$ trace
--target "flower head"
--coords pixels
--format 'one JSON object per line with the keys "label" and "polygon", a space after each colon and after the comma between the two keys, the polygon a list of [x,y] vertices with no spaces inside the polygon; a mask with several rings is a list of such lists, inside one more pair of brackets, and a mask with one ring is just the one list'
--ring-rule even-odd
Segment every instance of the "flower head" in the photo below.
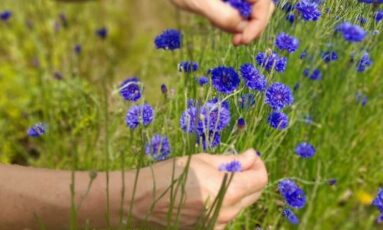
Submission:
{"label": "flower head", "polygon": [[383,215],[383,188],[380,188],[377,195],[372,202],[372,205],[379,209],[379,210]]}
{"label": "flower head", "polygon": [[277,37],[275,43],[276,46],[281,50],[285,50],[289,52],[289,53],[293,53],[297,50],[299,46],[299,42],[298,39],[285,33],[280,33]]}
{"label": "flower head", "polygon": [[202,77],[197,78],[197,80],[200,86],[203,86],[209,83],[209,78],[208,78],[204,76],[200,76]]}
{"label": "flower head", "polygon": [[299,224],[299,220],[298,218],[291,209],[287,208],[285,208],[282,212],[282,214],[290,223],[295,225]]}
{"label": "flower head", "polygon": [[304,71],[304,76],[312,80],[321,80],[322,78],[322,73],[319,69],[315,69],[311,72],[310,70],[306,68]]}
{"label": "flower head", "polygon": [[219,145],[221,141],[221,136],[219,132],[215,132],[209,131],[210,132],[197,134],[197,143],[198,145],[202,144],[202,147],[204,151],[208,149],[211,149],[216,147],[219,146]]}
{"label": "flower head", "polygon": [[265,70],[270,71],[273,69],[277,72],[283,72],[286,70],[287,64],[287,60],[289,60],[285,57],[282,57],[277,54],[278,53],[273,52],[272,54],[268,55],[265,53],[261,52],[257,54],[257,55],[255,58],[257,62],[258,65],[262,66]]}
{"label": "flower head", "polygon": [[382,21],[383,19],[383,10],[379,10],[375,12],[375,21],[378,22]]}
{"label": "flower head", "polygon": [[138,125],[143,124],[141,125],[147,126],[153,121],[154,117],[154,111],[152,107],[148,104],[143,104],[145,105],[140,105],[132,106],[129,110],[126,116],[126,123],[129,128],[134,129],[138,127]]}
{"label": "flower head", "polygon": [[368,96],[360,92],[357,92],[356,95],[356,101],[362,105],[363,107],[366,106],[366,105],[368,101]]}
{"label": "flower head", "polygon": [[166,85],[167,84],[161,84],[161,90],[162,94],[166,95],[168,93],[168,89]]}
{"label": "flower head", "polygon": [[197,71],[199,68],[199,67],[198,63],[190,61],[182,61],[182,62],[178,64],[178,69],[180,72],[184,72],[189,73]]}
{"label": "flower head", "polygon": [[96,30],[96,35],[102,39],[106,39],[107,35],[108,35],[108,31],[106,27],[102,27]]}
{"label": "flower head", "polygon": [[317,3],[308,1],[309,0],[301,0],[296,4],[296,8],[299,13],[303,19],[303,20],[308,21],[316,21],[320,18],[321,14],[321,11],[320,11]]}
{"label": "flower head", "polygon": [[337,60],[338,58],[338,56],[336,52],[334,51],[327,51],[323,53],[322,54],[322,60],[326,63],[333,62]]}
{"label": "flower head", "polygon": [[244,119],[245,118],[239,118],[237,121],[237,125],[238,129],[244,129],[246,127],[246,123]]}
{"label": "flower head", "polygon": [[294,101],[294,98],[291,89],[287,86],[282,83],[276,82],[278,83],[274,83],[269,87],[267,89],[265,95],[265,103],[269,105],[273,110],[280,110],[286,107],[287,106],[292,105]]}
{"label": "flower head", "polygon": [[330,179],[327,181],[328,185],[332,186],[336,185],[337,181],[337,179],[333,178],[331,179]]}
{"label": "flower head", "polygon": [[203,119],[200,119],[204,122],[198,127],[201,132],[204,132],[206,129],[213,132],[219,132],[226,128],[230,122],[231,117],[230,113],[231,112],[220,103],[212,104],[214,103],[206,103],[201,109],[201,114]]}
{"label": "flower head", "polygon": [[352,24],[348,22],[346,22],[339,24],[336,28],[336,32],[341,32],[344,38],[344,39],[350,42],[361,42],[365,38],[367,34],[365,30],[361,27],[357,25]]}
{"label": "flower head", "polygon": [[214,87],[218,92],[226,94],[230,94],[236,90],[240,83],[240,79],[238,75],[235,70],[231,67],[220,66],[215,68],[214,68],[211,73],[212,77],[212,83]]}
{"label": "flower head", "polygon": [[358,60],[357,67],[357,71],[359,72],[363,72],[369,67],[373,64],[372,60],[371,60],[368,52],[364,52],[364,53],[359,61]]}
{"label": "flower head", "polygon": [[282,130],[287,128],[288,126],[288,119],[287,115],[281,112],[273,112],[269,115],[268,120],[268,122],[271,127],[275,129]]}
{"label": "flower head", "polygon": [[152,138],[149,142],[145,147],[145,153],[152,158],[157,161],[161,161],[167,159],[169,155],[171,150],[168,138],[167,137],[157,134],[152,137]]}
{"label": "flower head", "polygon": [[241,172],[242,170],[242,166],[240,162],[236,160],[234,160],[228,163],[224,163],[219,166],[219,171],[228,172]]}
{"label": "flower head", "polygon": [[0,20],[4,21],[5,22],[9,20],[12,15],[12,12],[8,10],[6,10],[1,12],[0,13]]}
{"label": "flower head", "polygon": [[291,13],[289,13],[287,14],[285,19],[291,23],[294,23],[295,21],[295,14]]}
{"label": "flower head", "polygon": [[289,179],[284,179],[279,182],[278,188],[279,186],[279,191],[289,206],[299,209],[304,207],[306,203],[306,197],[304,191],[300,188],[298,186],[295,182]]}
{"label": "flower head", "polygon": [[122,97],[126,100],[136,102],[134,101],[138,101],[141,97],[141,89],[139,80],[135,77],[133,77],[127,79],[120,84],[119,92]]}
{"label": "flower head", "polygon": [[73,49],[75,53],[75,54],[79,55],[82,51],[82,48],[80,44],[76,44],[74,48]]}
{"label": "flower head", "polygon": [[182,42],[182,35],[180,31],[173,29],[169,29],[162,32],[162,33],[155,38],[154,42],[157,49],[172,50],[178,49],[181,48]]}
{"label": "flower head", "polygon": [[295,149],[295,153],[301,157],[304,158],[311,158],[315,155],[316,151],[314,147],[314,146],[309,143],[305,142],[301,142],[303,143],[298,144]]}
{"label": "flower head", "polygon": [[240,71],[241,75],[245,82],[247,87],[250,89],[254,90],[263,91],[265,90],[267,83],[267,81],[265,77],[251,64],[244,64],[240,67]]}
{"label": "flower head", "polygon": [[193,106],[190,106],[187,110],[182,113],[180,120],[180,126],[183,131],[187,133],[191,133],[196,131],[199,121],[199,116],[200,110],[197,110],[197,108]]}
{"label": "flower head", "polygon": [[243,18],[248,19],[251,17],[252,11],[252,4],[246,0],[224,0],[224,2],[226,2],[231,6],[237,10]]}
{"label": "flower head", "polygon": [[41,123],[38,123],[30,127],[27,131],[27,135],[31,137],[38,137],[43,136],[46,132],[46,125],[40,122]]}

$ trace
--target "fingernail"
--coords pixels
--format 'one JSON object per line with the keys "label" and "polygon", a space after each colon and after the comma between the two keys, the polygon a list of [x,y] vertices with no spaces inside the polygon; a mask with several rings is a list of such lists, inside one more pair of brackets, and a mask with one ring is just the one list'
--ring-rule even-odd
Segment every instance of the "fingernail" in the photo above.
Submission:
{"label": "fingernail", "polygon": [[239,32],[241,32],[247,27],[248,23],[247,21],[241,21],[237,26],[236,30]]}

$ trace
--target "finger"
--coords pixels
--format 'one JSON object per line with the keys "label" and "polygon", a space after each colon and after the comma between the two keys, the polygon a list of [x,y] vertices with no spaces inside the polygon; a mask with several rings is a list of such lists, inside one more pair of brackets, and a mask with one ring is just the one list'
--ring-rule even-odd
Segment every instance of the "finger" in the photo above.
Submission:
{"label": "finger", "polygon": [[263,162],[260,158],[257,158],[256,162],[253,164],[252,168],[248,170],[243,172],[237,173],[233,179],[233,184],[238,184],[244,187],[245,191],[242,196],[247,196],[257,192],[262,191],[267,184],[268,182],[268,177],[267,173],[266,168]]}
{"label": "finger", "polygon": [[205,161],[207,163],[212,165],[218,170],[221,165],[224,164],[230,163],[231,161],[235,160],[239,161],[242,167],[242,171],[245,171],[253,167],[259,157],[258,157],[256,152],[254,149],[250,149],[239,155],[208,155],[210,154],[203,155],[201,159]]}
{"label": "finger", "polygon": [[259,37],[266,27],[269,20],[270,8],[272,8],[273,7],[271,1],[267,0],[261,0],[256,2],[253,6],[253,8],[252,19],[247,26],[243,31],[241,37],[241,44],[248,44],[254,40]]}
{"label": "finger", "polygon": [[244,209],[254,204],[260,197],[262,193],[262,191],[258,192],[257,192],[247,196],[242,199],[240,203],[241,209]]}
{"label": "finger", "polygon": [[248,22],[241,17],[238,11],[233,8],[229,5],[220,0],[209,0],[204,2],[204,6],[200,6],[200,13],[204,16],[209,19],[212,24],[221,29],[227,32],[234,33],[238,32],[242,32],[247,26]]}

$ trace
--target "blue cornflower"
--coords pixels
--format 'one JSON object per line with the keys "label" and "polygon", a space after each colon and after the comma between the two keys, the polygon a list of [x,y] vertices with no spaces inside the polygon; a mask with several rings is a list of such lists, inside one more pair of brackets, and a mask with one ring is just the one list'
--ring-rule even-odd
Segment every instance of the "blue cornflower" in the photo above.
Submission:
{"label": "blue cornflower", "polygon": [[132,77],[127,79],[120,84],[119,91],[120,95],[126,100],[136,102],[134,101],[138,101],[141,97],[141,90],[142,90],[140,86],[141,83],[139,81],[136,77]]}
{"label": "blue cornflower", "polygon": [[160,161],[164,160],[168,158],[171,151],[171,149],[168,138],[167,137],[157,134],[152,137],[152,138],[149,142],[145,147],[145,153],[156,161]]}
{"label": "blue cornflower", "polygon": [[305,142],[301,142],[303,143],[298,144],[295,149],[295,153],[301,157],[304,158],[311,158],[315,155],[316,151],[316,150],[312,144]]}
{"label": "blue cornflower", "polygon": [[166,95],[168,93],[168,89],[166,85],[167,84],[162,84],[161,86],[161,90],[162,94]]}
{"label": "blue cornflower", "polygon": [[196,131],[199,121],[199,116],[200,110],[196,110],[198,109],[196,107],[191,105],[192,106],[189,106],[187,110],[182,113],[180,120],[180,126],[183,131],[187,133],[191,133]]}
{"label": "blue cornflower", "polygon": [[285,50],[290,53],[293,53],[298,49],[299,45],[299,40],[296,38],[285,33],[280,33],[277,37],[275,41],[275,45],[281,50]]}
{"label": "blue cornflower", "polygon": [[300,59],[305,59],[307,57],[308,53],[306,50],[304,51],[300,54]]}
{"label": "blue cornflower", "polygon": [[364,52],[364,53],[361,58],[357,64],[357,71],[360,72],[364,72],[367,68],[373,64],[372,60],[370,59],[369,54],[368,52]]}
{"label": "blue cornflower", "polygon": [[79,55],[82,51],[82,48],[80,44],[76,44],[73,50],[74,50],[75,54]]}
{"label": "blue cornflower", "polygon": [[169,29],[162,32],[162,33],[155,38],[154,42],[157,49],[172,50],[178,49],[181,48],[182,42],[182,35],[180,31],[173,29]]}
{"label": "blue cornflower", "polygon": [[295,21],[295,15],[292,13],[288,13],[286,16],[286,20],[290,22],[290,23],[294,23]]}
{"label": "blue cornflower", "polygon": [[265,90],[267,83],[267,81],[265,77],[251,64],[244,64],[240,67],[240,71],[241,75],[245,82],[247,87],[250,89],[254,90],[263,91]]}
{"label": "blue cornflower", "polygon": [[[221,136],[219,132],[214,132],[210,131],[206,133],[201,133],[197,134],[197,143],[199,146],[202,142],[202,147],[204,151],[208,149],[211,149],[216,147],[219,146],[219,145],[221,141]],[[206,139],[206,134],[208,135],[208,139]]]}
{"label": "blue cornflower", "polygon": [[336,185],[337,181],[337,179],[333,178],[331,179],[330,179],[327,181],[328,185],[332,186]]}
{"label": "blue cornflower", "polygon": [[108,31],[106,27],[102,27],[96,30],[96,35],[102,39],[105,39],[107,36],[108,35]]}
{"label": "blue cornflower", "polygon": [[0,12],[0,20],[4,21],[4,22],[9,20],[12,15],[12,12],[8,10],[3,10],[5,11]]}
{"label": "blue cornflower", "polygon": [[367,96],[360,92],[357,92],[356,95],[356,101],[362,105],[363,107],[366,106],[366,105],[368,101],[368,96]]}
{"label": "blue cornflower", "polygon": [[240,162],[236,160],[234,160],[228,163],[224,163],[219,166],[219,171],[228,172],[241,172],[242,170],[242,166]]}
{"label": "blue cornflower", "polygon": [[359,2],[369,4],[382,4],[383,2],[383,0],[358,0]]}
{"label": "blue cornflower", "polygon": [[250,108],[255,105],[256,101],[255,100],[255,96],[253,94],[249,93],[247,94],[245,94],[239,97],[238,100],[239,104],[241,109],[246,109]]}
{"label": "blue cornflower", "polygon": [[289,2],[287,2],[282,6],[282,10],[283,10],[287,13],[288,13],[294,10],[295,9],[295,5]]}
{"label": "blue cornflower", "polygon": [[294,91],[297,91],[300,87],[300,82],[299,82],[295,83],[295,84],[293,88]]}
{"label": "blue cornflower", "polygon": [[38,137],[43,136],[46,132],[46,125],[40,122],[41,123],[38,123],[34,125],[27,130],[27,135],[31,137]]}
{"label": "blue cornflower", "polygon": [[191,133],[196,132],[199,134],[203,134],[208,131],[216,133],[221,131],[227,127],[229,123],[231,118],[230,111],[224,106],[224,102],[220,103],[211,103],[207,102],[204,106],[198,108],[194,106],[190,106],[187,110],[182,113],[180,120],[180,125],[182,130],[187,133]]}
{"label": "blue cornflower", "polygon": [[200,86],[203,86],[209,83],[209,78],[204,76],[200,76],[202,77],[197,78],[197,80]]}
{"label": "blue cornflower", "polygon": [[183,61],[178,64],[178,69],[180,72],[184,72],[189,73],[197,71],[199,68],[199,67],[198,63],[190,61]]}
{"label": "blue cornflower", "polygon": [[321,80],[322,78],[322,73],[319,69],[315,69],[311,72],[310,70],[306,68],[304,71],[304,76],[312,80]]}
{"label": "blue cornflower", "polygon": [[232,93],[236,90],[240,83],[240,79],[238,75],[235,70],[231,67],[220,66],[215,68],[211,71],[212,79],[212,84],[217,91],[221,93],[228,94]]}
{"label": "blue cornflower", "polygon": [[296,4],[296,8],[299,13],[303,19],[303,20],[308,21],[316,21],[320,18],[321,14],[321,12],[318,7],[318,4],[314,2],[311,2],[307,0],[301,0]]}
{"label": "blue cornflower", "polygon": [[217,106],[221,106],[228,110],[229,112],[230,110],[230,105],[229,101],[226,100],[224,101],[219,100],[217,97],[215,97],[211,99],[206,102],[213,104],[217,104]]}
{"label": "blue cornflower", "polygon": [[129,128],[133,129],[137,128],[139,124],[141,124],[145,126],[147,126],[153,121],[154,117],[154,111],[152,107],[148,104],[143,104],[145,105],[136,105],[131,107],[126,115],[126,123]]}
{"label": "blue cornflower", "polygon": [[271,127],[275,129],[282,130],[287,128],[288,126],[288,116],[285,114],[281,112],[273,112],[269,115],[268,120],[268,122]]}
{"label": "blue cornflower", "polygon": [[200,123],[198,128],[201,132],[205,132],[206,129],[213,132],[219,132],[226,128],[230,122],[231,116],[230,111],[219,103],[206,103],[201,109],[201,111],[202,123]]}
{"label": "blue cornflower", "polygon": [[378,224],[383,223],[383,213],[381,213],[378,217],[376,221],[378,222],[376,223],[380,223]]}
{"label": "blue cornflower", "polygon": [[243,119],[245,118],[239,118],[237,121],[237,125],[238,129],[242,129],[245,128],[246,124],[245,120]]}
{"label": "blue cornflower", "polygon": [[231,6],[237,10],[243,18],[247,19],[251,18],[252,10],[252,4],[246,0],[224,0],[224,2],[227,2]]}
{"label": "blue cornflower", "polygon": [[378,10],[380,11],[376,11],[375,14],[375,21],[378,22],[382,21],[383,19],[383,10]]}
{"label": "blue cornflower", "polygon": [[291,223],[295,225],[299,224],[299,220],[298,218],[291,209],[287,208],[286,208],[282,211],[282,215]]}
{"label": "blue cornflower", "polygon": [[359,15],[358,20],[361,25],[365,25],[367,23],[367,19],[364,17],[360,16]]}
{"label": "blue cornflower", "polygon": [[276,82],[271,85],[271,86],[267,88],[265,95],[265,103],[269,105],[273,110],[280,110],[286,107],[287,106],[292,105],[294,101],[294,98],[291,89],[287,86],[282,83]]}
{"label": "blue cornflower", "polygon": [[380,188],[377,195],[372,202],[372,205],[378,208],[381,213],[383,214],[383,188]]}
{"label": "blue cornflower", "polygon": [[350,42],[358,42],[363,41],[367,34],[365,30],[361,27],[357,25],[352,24],[348,22],[343,22],[337,26],[335,31],[338,32],[342,33],[344,39]]}
{"label": "blue cornflower", "polygon": [[257,62],[258,65],[262,66],[265,70],[270,71],[273,69],[277,72],[283,72],[286,70],[287,64],[287,60],[289,60],[285,57],[282,57],[278,55],[278,54],[274,52],[268,56],[266,53],[261,52],[257,54],[257,55],[255,58]]}
{"label": "blue cornflower", "polygon": [[322,60],[326,63],[333,62],[337,60],[338,58],[338,56],[336,52],[334,51],[325,51],[327,52],[323,52],[322,55]]}
{"label": "blue cornflower", "polygon": [[306,197],[304,191],[300,188],[298,186],[295,182],[289,179],[284,179],[279,182],[279,191],[289,206],[299,209],[304,207],[306,203]]}

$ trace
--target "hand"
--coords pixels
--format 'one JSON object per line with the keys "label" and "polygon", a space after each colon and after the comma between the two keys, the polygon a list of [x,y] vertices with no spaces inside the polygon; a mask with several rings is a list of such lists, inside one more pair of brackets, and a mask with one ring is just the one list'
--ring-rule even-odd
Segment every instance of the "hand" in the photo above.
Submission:
{"label": "hand", "polygon": [[[182,229],[193,229],[207,205],[208,207],[216,197],[221,186],[225,173],[218,170],[219,166],[223,163],[228,163],[235,159],[239,161],[242,165],[243,171],[235,174],[224,197],[222,205],[216,224],[215,229],[224,229],[226,225],[236,217],[242,210],[256,202],[260,196],[263,189],[267,183],[268,178],[264,164],[254,150],[249,150],[240,155],[223,156],[204,154],[200,154],[192,156],[190,163],[188,175],[185,187],[185,200],[180,209],[180,225]],[[170,205],[170,191],[166,192],[171,182],[173,167],[174,163],[174,178],[178,178],[184,170],[188,157],[182,157],[158,163],[149,168],[142,168],[136,197],[134,201],[134,208],[133,214],[136,219],[144,221],[145,219],[153,224],[161,226],[166,226],[167,222],[167,216]],[[173,218],[174,218],[180,203],[181,188],[179,189],[176,198]],[[166,195],[159,199],[149,216],[147,215],[153,202],[153,196],[158,198],[164,193]],[[152,182],[155,182],[155,191],[153,191]]]}
{"label": "hand", "polygon": [[221,0],[171,0],[174,4],[182,9],[196,13],[205,17],[210,20],[213,25],[225,31],[233,34],[233,38],[232,41],[234,45],[239,45],[248,44],[259,37],[267,26],[275,7],[272,0],[247,0],[253,4],[253,11],[250,20],[246,20],[241,17],[237,10]]}

